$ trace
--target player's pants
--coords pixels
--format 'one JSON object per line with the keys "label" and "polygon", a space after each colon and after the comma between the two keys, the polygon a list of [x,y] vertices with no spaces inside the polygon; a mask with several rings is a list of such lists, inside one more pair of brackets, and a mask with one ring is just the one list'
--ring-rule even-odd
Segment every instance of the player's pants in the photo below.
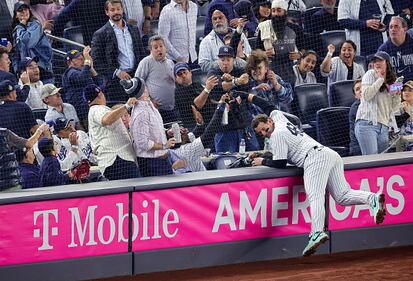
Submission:
{"label": "player's pants", "polygon": [[334,151],[326,147],[322,147],[313,149],[309,152],[304,162],[304,186],[310,205],[312,221],[311,233],[318,231],[323,231],[325,219],[325,191],[327,186],[331,195],[338,204],[343,205],[370,204],[373,197],[374,193],[358,190],[351,189],[344,176],[344,165],[340,156]]}

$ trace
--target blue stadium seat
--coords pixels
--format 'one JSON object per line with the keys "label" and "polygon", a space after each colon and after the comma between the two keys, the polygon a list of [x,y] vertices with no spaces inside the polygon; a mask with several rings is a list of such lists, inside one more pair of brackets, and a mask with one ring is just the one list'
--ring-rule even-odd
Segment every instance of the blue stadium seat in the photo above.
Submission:
{"label": "blue stadium seat", "polygon": [[157,35],[158,33],[158,25],[159,21],[157,20],[153,20],[152,22],[151,20],[150,27],[150,34],[153,35]]}
{"label": "blue stadium seat", "polygon": [[207,78],[207,73],[203,72],[200,68],[196,68],[198,69],[194,69],[190,72],[192,72],[192,78],[193,82],[199,82],[203,85],[204,85]]}
{"label": "blue stadium seat", "polygon": [[[72,27],[65,28],[63,33],[63,37],[66,39],[82,44],[84,43],[81,28],[80,26],[70,26]],[[82,48],[71,44],[63,43],[64,49],[67,52],[74,49],[81,51],[84,49]]]}
{"label": "blue stadium seat", "polygon": [[309,27],[310,25],[311,27],[311,18],[314,13],[322,9],[322,7],[316,7],[308,8],[307,6],[307,10],[304,13],[304,27],[306,30],[307,31]]}
{"label": "blue stadium seat", "polygon": [[248,38],[248,41],[252,50],[254,50],[256,48],[257,42],[257,37],[252,37]]}
{"label": "blue stadium seat", "polygon": [[322,144],[329,147],[334,150],[342,156],[348,156],[349,152],[349,145],[350,141],[349,132],[349,107],[331,107],[329,108],[322,109],[317,112],[316,119],[317,140]]}
{"label": "blue stadium seat", "polygon": [[287,12],[287,16],[296,24],[300,25],[302,28],[303,24],[303,15],[301,11],[293,10],[288,10]]}
{"label": "blue stadium seat", "polygon": [[326,108],[328,107],[328,101],[327,94],[326,85],[321,83],[316,83],[314,84],[307,84],[296,86],[294,89],[294,98],[296,105],[296,112],[293,111],[292,113],[298,116],[303,124],[308,124],[315,125],[316,114],[319,109]]}
{"label": "blue stadium seat", "polygon": [[47,109],[33,109],[32,112],[33,115],[36,120],[39,119],[39,120],[43,120],[43,121],[45,120],[45,116],[47,111]]}
{"label": "blue stadium seat", "polygon": [[303,1],[305,4],[307,8],[307,10],[314,7],[318,7],[322,4],[320,4],[320,0],[303,0]]}
{"label": "blue stadium seat", "polygon": [[198,54],[199,52],[199,47],[200,43],[204,37],[204,29],[206,18],[205,16],[199,16],[197,17],[196,30],[196,50]]}
{"label": "blue stadium seat", "polygon": [[208,12],[208,3],[209,2],[205,3],[202,5],[198,4],[198,11],[200,16],[207,16]]}
{"label": "blue stadium seat", "polygon": [[328,97],[328,102],[330,107],[336,107],[341,106],[350,107],[356,99],[354,97],[352,90],[353,85],[354,81],[352,80],[343,80],[345,81],[340,81],[332,83],[329,86]]}
{"label": "blue stadium seat", "polygon": [[354,59],[354,63],[355,62],[363,66],[364,70],[367,71],[368,69],[368,64],[366,58],[363,56],[356,55]]}
{"label": "blue stadium seat", "polygon": [[346,34],[344,30],[333,30],[331,31],[326,31],[320,34],[322,39],[322,44],[324,53],[325,52],[327,52],[327,47],[329,44],[333,44],[336,48],[334,55],[338,55],[339,53],[341,44],[346,40]]}

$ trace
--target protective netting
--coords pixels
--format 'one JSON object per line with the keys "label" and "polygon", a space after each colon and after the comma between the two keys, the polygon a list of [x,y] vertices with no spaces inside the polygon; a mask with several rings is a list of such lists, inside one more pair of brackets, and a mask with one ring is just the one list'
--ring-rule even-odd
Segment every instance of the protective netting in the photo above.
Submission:
{"label": "protective netting", "polygon": [[410,36],[412,1],[368,0],[324,0],[320,1],[282,0],[267,1],[229,0],[198,1],[120,0],[22,1],[0,0],[1,12],[0,82],[1,86],[0,125],[28,141],[12,136],[6,129],[2,134],[1,177],[3,189],[20,184],[23,188],[182,173],[251,165],[250,151],[272,153],[270,139],[264,139],[250,124],[258,114],[269,114],[274,110],[281,110],[297,128],[344,156],[409,150],[412,131],[413,81],[413,44]]}

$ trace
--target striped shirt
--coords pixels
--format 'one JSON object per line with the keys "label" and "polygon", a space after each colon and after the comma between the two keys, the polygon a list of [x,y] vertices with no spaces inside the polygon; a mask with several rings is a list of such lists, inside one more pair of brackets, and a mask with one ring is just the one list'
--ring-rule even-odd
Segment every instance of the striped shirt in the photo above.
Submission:
{"label": "striped shirt", "polygon": [[205,171],[206,169],[204,165],[201,160],[201,158],[205,153],[205,149],[201,140],[201,138],[197,138],[191,143],[189,143],[181,146],[177,149],[173,150],[173,151],[180,159],[184,160],[187,164],[187,170],[192,172]]}
{"label": "striped shirt", "polygon": [[287,159],[288,163],[292,164],[298,167],[304,167],[304,161],[309,151],[310,151],[317,146],[322,146],[320,144],[306,134],[302,132],[295,126],[285,118],[281,111],[274,110],[269,117],[274,121],[274,130],[270,138],[270,144],[272,148],[273,160],[283,160]]}

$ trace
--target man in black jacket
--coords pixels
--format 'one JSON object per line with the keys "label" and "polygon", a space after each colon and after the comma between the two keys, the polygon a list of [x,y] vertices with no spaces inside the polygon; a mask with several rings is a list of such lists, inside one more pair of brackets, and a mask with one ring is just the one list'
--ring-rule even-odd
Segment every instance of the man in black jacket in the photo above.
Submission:
{"label": "man in black jacket", "polygon": [[[228,116],[227,124],[223,123],[222,129],[215,136],[215,150],[218,152],[237,152],[242,138],[245,140],[247,150],[259,150],[259,145],[254,132],[249,125],[249,115],[246,102],[230,94],[227,102]],[[221,96],[226,93],[230,93],[235,90],[240,91],[248,91],[249,76],[243,70],[234,67],[235,50],[232,47],[225,45],[219,49],[218,69],[211,69],[208,73],[208,77],[214,76],[218,78],[218,83],[211,91],[209,97],[213,103],[217,104]]]}
{"label": "man in black jacket", "polygon": [[105,10],[109,20],[105,25],[95,32],[92,41],[92,56],[95,68],[97,72],[105,77],[106,95],[109,101],[114,100],[126,101],[128,98],[118,81],[132,78],[140,61],[146,55],[138,28],[129,24],[123,20],[123,6],[121,0],[108,0],[105,4]]}

